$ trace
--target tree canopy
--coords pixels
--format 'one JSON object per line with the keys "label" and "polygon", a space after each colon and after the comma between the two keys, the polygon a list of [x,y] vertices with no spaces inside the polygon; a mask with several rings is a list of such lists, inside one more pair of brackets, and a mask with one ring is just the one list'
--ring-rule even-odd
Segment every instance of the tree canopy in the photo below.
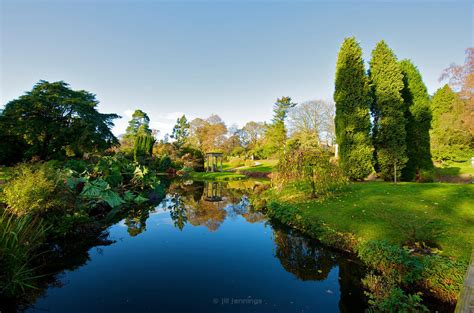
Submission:
{"label": "tree canopy", "polygon": [[17,99],[8,102],[0,116],[0,123],[2,130],[9,141],[17,142],[17,146],[23,146],[22,157],[29,158],[35,156],[43,160],[70,155],[79,156],[86,152],[102,151],[118,143],[117,139],[110,130],[113,125],[113,120],[120,117],[115,114],[104,114],[97,111],[98,102],[92,93],[82,90],[72,90],[67,83],[60,81],[51,83],[46,81],[39,81],[32,89]]}
{"label": "tree canopy", "polygon": [[151,134],[151,129],[149,128],[149,124],[150,120],[147,114],[141,110],[137,108],[132,115],[132,117],[126,130],[126,133],[124,137],[129,138],[135,138],[139,133],[150,134]]}
{"label": "tree canopy", "polygon": [[285,125],[285,121],[289,110],[297,105],[293,103],[291,97],[280,97],[276,102],[273,109],[274,114],[272,124],[267,127],[266,135],[266,140],[265,149],[267,150],[267,154],[270,156],[283,149],[285,143],[287,138],[287,133]]}
{"label": "tree canopy", "polygon": [[465,160],[471,156],[472,148],[472,138],[467,128],[463,125],[462,114],[465,104],[458,94],[453,91],[447,84],[436,92],[432,99],[431,106],[433,118],[432,122],[431,139],[431,149],[434,159],[440,161],[461,161]]}
{"label": "tree canopy", "polygon": [[334,123],[335,111],[335,105],[331,102],[323,100],[311,100],[299,104],[289,110],[288,117],[288,121],[290,136],[297,133],[311,133],[315,135],[318,141],[331,146],[334,144],[335,134],[335,127]]}
{"label": "tree canopy", "polygon": [[389,180],[399,177],[408,159],[406,149],[406,122],[404,114],[405,110],[405,105],[401,93],[404,87],[402,71],[395,55],[384,41],[380,41],[372,52],[372,57],[370,63],[370,78],[374,100],[372,107],[372,112],[374,120],[373,134],[377,163],[383,178]]}
{"label": "tree canopy", "polygon": [[213,114],[206,119],[197,118],[191,121],[190,128],[189,143],[196,148],[204,152],[209,152],[218,150],[222,149],[222,146],[225,140],[225,136],[227,132],[227,128],[225,124],[222,120],[218,115]]}
{"label": "tree canopy", "polygon": [[185,115],[182,115],[181,117],[177,119],[175,126],[173,128],[171,136],[175,141],[173,143],[176,148],[179,149],[185,144],[189,136],[189,131],[190,125],[187,120]]}
{"label": "tree canopy", "polygon": [[403,75],[404,87],[402,91],[402,95],[405,105],[406,133],[406,138],[407,154],[408,160],[405,167],[402,172],[402,178],[409,181],[414,179],[416,174],[421,170],[428,170],[432,168],[432,164],[430,148],[430,137],[429,133],[431,126],[431,115],[429,95],[420,73],[414,64],[409,60],[401,60],[400,65]]}
{"label": "tree canopy", "polygon": [[339,147],[339,152],[340,164],[345,174],[352,179],[362,179],[369,175],[373,170],[372,161],[372,156],[373,150],[370,135],[371,124],[370,121],[370,109],[371,101],[369,84],[362,57],[362,50],[358,42],[352,37],[344,40],[339,53],[336,69],[336,76],[334,98],[336,105],[336,115],[335,120],[336,136]]}
{"label": "tree canopy", "polygon": [[449,84],[453,91],[458,92],[460,97],[464,102],[464,107],[461,116],[463,123],[463,127],[469,131],[470,135],[471,149],[474,149],[474,98],[473,94],[474,90],[474,48],[470,48],[466,49],[466,56],[464,64],[460,65],[453,64],[442,72],[441,80],[445,79],[449,79]]}

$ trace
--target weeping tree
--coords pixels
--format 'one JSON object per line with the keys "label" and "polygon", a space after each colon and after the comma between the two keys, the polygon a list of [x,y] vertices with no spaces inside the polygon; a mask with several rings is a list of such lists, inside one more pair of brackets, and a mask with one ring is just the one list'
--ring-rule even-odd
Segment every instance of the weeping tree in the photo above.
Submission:
{"label": "weeping tree", "polygon": [[407,161],[406,132],[405,105],[402,96],[402,91],[404,87],[402,71],[395,55],[384,41],[380,41],[372,52],[372,57],[370,63],[370,71],[369,75],[371,83],[374,101],[371,107],[374,121],[372,134],[375,148],[375,153],[377,164],[384,179],[397,181]]}
{"label": "weeping tree", "polygon": [[327,194],[339,188],[346,183],[346,179],[341,170],[331,159],[331,153],[327,150],[320,147],[317,143],[317,139],[308,135],[308,138],[295,138],[289,141],[280,157],[277,168],[277,172],[273,179],[277,186],[281,187],[289,183],[302,183],[311,189],[310,197],[313,198]]}
{"label": "weeping tree", "polygon": [[339,52],[336,70],[336,76],[334,98],[336,105],[336,115],[335,119],[336,139],[339,146],[339,162],[344,172],[350,179],[357,180],[365,178],[373,171],[372,160],[373,150],[370,135],[371,124],[370,121],[370,106],[371,102],[369,82],[366,74],[362,57],[362,50],[358,42],[357,42],[354,37],[345,39]]}
{"label": "weeping tree", "polygon": [[138,134],[135,140],[134,147],[134,159],[136,162],[140,162],[150,157],[151,157],[155,140],[155,138],[150,134],[145,132]]}

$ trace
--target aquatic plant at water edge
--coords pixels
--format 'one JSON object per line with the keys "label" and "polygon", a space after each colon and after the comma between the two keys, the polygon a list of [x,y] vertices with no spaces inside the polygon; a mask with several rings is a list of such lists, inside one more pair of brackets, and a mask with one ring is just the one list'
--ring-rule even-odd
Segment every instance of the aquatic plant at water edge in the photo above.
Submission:
{"label": "aquatic plant at water edge", "polygon": [[37,255],[37,250],[43,242],[45,235],[45,227],[41,221],[26,215],[16,216],[11,214],[6,211],[0,212],[0,293],[10,297],[19,295],[35,287],[36,274],[32,262]]}
{"label": "aquatic plant at water edge", "polygon": [[369,290],[365,292],[369,299],[370,308],[369,308],[368,312],[398,312],[402,313],[421,312],[430,312],[422,303],[421,293],[408,294],[406,293],[389,279],[383,276],[376,275],[369,273],[362,281],[364,286]]}

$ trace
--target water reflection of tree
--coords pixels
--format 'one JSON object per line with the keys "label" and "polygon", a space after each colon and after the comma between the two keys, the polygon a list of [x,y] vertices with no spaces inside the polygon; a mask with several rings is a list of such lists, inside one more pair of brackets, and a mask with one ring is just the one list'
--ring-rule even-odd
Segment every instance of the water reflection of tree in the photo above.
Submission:
{"label": "water reflection of tree", "polygon": [[318,281],[327,279],[329,273],[333,267],[339,266],[339,275],[340,295],[339,308],[341,312],[364,312],[366,305],[361,279],[365,274],[365,268],[361,266],[359,262],[339,253],[332,251],[316,242],[310,240],[297,233],[286,228],[280,225],[273,225],[274,233],[274,241],[276,245],[276,250],[275,254],[285,270],[293,274],[298,278],[305,281],[312,280]]}
{"label": "water reflection of tree", "polygon": [[249,210],[248,211],[248,212],[241,215],[246,219],[247,222],[252,223],[256,223],[264,221],[266,219],[265,215],[260,212]]}
{"label": "water reflection of tree", "polygon": [[181,230],[183,229],[188,220],[187,217],[187,213],[185,204],[181,195],[177,194],[173,194],[168,198],[168,202],[169,206],[168,208],[170,211],[170,216],[174,223],[174,226]]}
{"label": "water reflection of tree", "polygon": [[170,186],[169,193],[166,202],[166,209],[168,209],[176,227],[182,229],[187,222],[194,226],[205,226],[211,231],[217,230],[227,217],[241,215],[250,222],[257,222],[264,218],[262,214],[249,211],[250,201],[244,194],[252,189],[255,183],[237,183],[205,182],[190,184],[182,182],[176,182]]}
{"label": "water reflection of tree", "polygon": [[206,227],[211,231],[216,231],[226,218],[227,214],[222,203],[205,201],[206,200],[202,199],[193,205],[188,207],[188,220],[192,225],[197,226],[202,225]]}
{"label": "water reflection of tree", "polygon": [[363,287],[361,281],[362,277],[364,277],[366,273],[366,269],[359,262],[348,257],[340,258],[339,263],[339,274],[340,294],[339,308],[341,313],[358,312],[365,312],[366,307],[367,305]]}
{"label": "water reflection of tree", "polygon": [[281,229],[275,229],[274,234],[274,239],[276,246],[276,255],[285,270],[293,274],[298,278],[302,280],[322,280],[326,279],[330,271],[336,264],[335,255],[330,251],[326,249],[322,249],[315,245],[310,243],[307,239],[291,232],[292,231]]}
{"label": "water reflection of tree", "polygon": [[134,237],[146,230],[146,222],[149,217],[150,211],[154,210],[154,205],[142,205],[129,210],[124,222],[128,229],[127,230],[130,236]]}

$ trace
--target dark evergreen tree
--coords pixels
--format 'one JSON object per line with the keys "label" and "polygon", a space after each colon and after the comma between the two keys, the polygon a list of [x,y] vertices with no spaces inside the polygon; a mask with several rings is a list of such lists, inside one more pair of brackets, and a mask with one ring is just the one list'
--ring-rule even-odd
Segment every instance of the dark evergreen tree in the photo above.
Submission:
{"label": "dark evergreen tree", "polygon": [[189,136],[189,131],[190,125],[187,120],[184,114],[182,117],[178,118],[174,127],[172,131],[171,137],[175,140],[172,144],[178,149],[179,149],[185,144],[187,139]]}
{"label": "dark evergreen tree", "polygon": [[141,162],[152,155],[153,147],[155,142],[155,138],[150,134],[144,133],[144,132],[138,134],[135,140],[134,147],[134,160],[137,162]]}
{"label": "dark evergreen tree", "polygon": [[61,81],[52,83],[45,81],[39,81],[32,90],[14,100],[8,102],[0,115],[0,124],[5,141],[17,149],[25,149],[14,153],[6,151],[6,155],[28,158],[35,156],[43,160],[58,158],[62,158],[68,155],[80,156],[84,153],[102,151],[118,143],[117,139],[109,129],[114,125],[112,121],[120,116],[113,114],[102,114],[97,111],[98,102],[93,94],[83,90],[72,90],[67,83]]}
{"label": "dark evergreen tree", "polygon": [[402,172],[402,180],[412,181],[421,170],[429,170],[433,166],[431,158],[430,145],[430,137],[429,133],[431,126],[431,118],[430,101],[426,86],[424,84],[420,73],[414,64],[409,60],[402,60],[400,64],[403,76],[404,87],[402,91],[402,95],[405,105],[406,133],[406,138],[407,154],[408,160],[405,167]]}
{"label": "dark evergreen tree", "polygon": [[472,151],[471,147],[472,141],[469,131],[465,126],[463,122],[462,115],[465,104],[458,94],[453,91],[447,84],[436,92],[433,96],[431,104],[432,117],[431,144],[431,149],[434,159],[441,162],[448,161],[463,161],[471,157]]}
{"label": "dark evergreen tree", "polygon": [[368,176],[373,171],[372,160],[372,153],[373,149],[370,137],[370,131],[371,127],[370,118],[370,106],[371,102],[370,89],[362,57],[362,50],[359,44],[354,37],[345,39],[339,52],[336,70],[336,74],[334,98],[336,105],[336,115],[335,120],[336,138],[339,148],[339,163],[345,174],[350,178],[354,180],[359,180]]}
{"label": "dark evergreen tree", "polygon": [[267,156],[272,156],[283,148],[285,144],[287,137],[287,133],[285,125],[285,121],[289,110],[297,104],[293,103],[291,97],[282,97],[276,101],[273,109],[274,115],[272,123],[268,127],[265,134],[266,141],[265,148]]}
{"label": "dark evergreen tree", "polygon": [[372,52],[372,58],[370,62],[370,70],[369,75],[371,83],[374,100],[372,106],[372,112],[374,120],[373,135],[373,140],[375,148],[375,155],[383,178],[387,180],[398,179],[407,161],[406,134],[405,128],[406,124],[404,113],[405,109],[404,102],[401,94],[404,86],[403,81],[403,75],[400,66],[394,53],[387,45],[384,41],[380,41]]}

